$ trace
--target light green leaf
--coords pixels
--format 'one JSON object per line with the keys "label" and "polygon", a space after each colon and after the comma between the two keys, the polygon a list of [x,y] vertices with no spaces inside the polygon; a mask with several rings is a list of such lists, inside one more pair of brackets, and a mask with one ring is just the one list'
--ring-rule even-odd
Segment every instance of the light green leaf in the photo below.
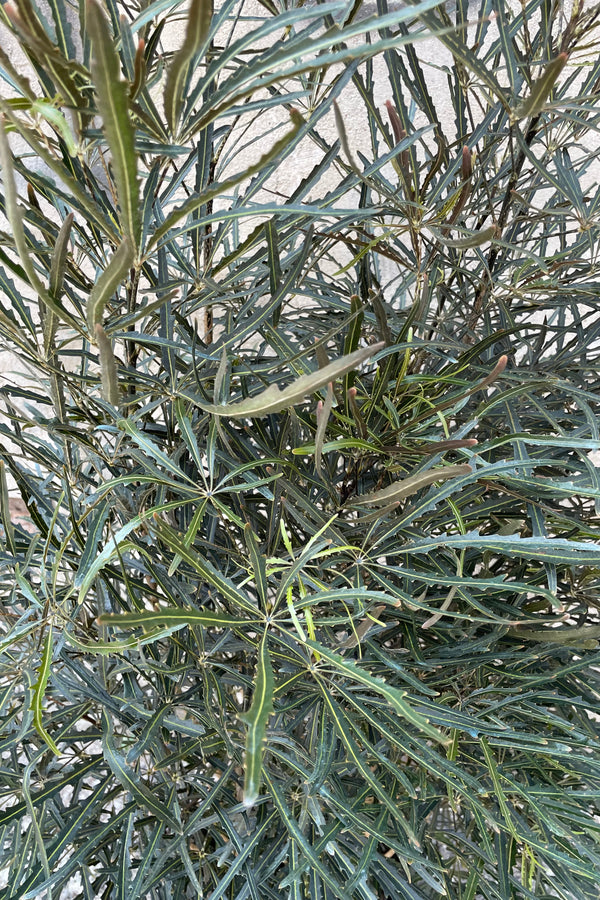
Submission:
{"label": "light green leaf", "polygon": [[321,469],[322,455],[324,440],[331,411],[333,407],[334,397],[333,384],[330,382],[327,387],[327,392],[325,402],[319,401],[317,408],[317,429],[315,435],[315,468],[318,474]]}
{"label": "light green leaf", "polygon": [[511,117],[513,121],[517,121],[523,118],[536,115],[543,111],[547,99],[556,81],[567,62],[568,58],[568,53],[561,53],[547,65],[543,73],[533,84],[531,90],[529,97],[520,105]]}
{"label": "light green leaf", "polygon": [[46,688],[49,678],[54,644],[53,641],[53,628],[50,624],[46,633],[37,679],[33,688],[33,694],[31,708],[33,712],[33,720],[37,731],[56,756],[60,756],[61,752],[44,727],[42,719],[42,706]]}
{"label": "light green leaf", "polygon": [[23,211],[18,203],[14,175],[13,157],[8,143],[6,123],[2,117],[0,121],[0,169],[2,173],[3,189],[3,197],[6,215],[10,224],[15,247],[22,267],[31,286],[45,306],[77,331],[81,331],[80,325],[74,317],[64,309],[61,303],[51,295],[39,277],[31,256],[27,242],[23,225]]}
{"label": "light green leaf", "polygon": [[102,395],[106,401],[116,408],[120,406],[120,396],[116,360],[113,351],[111,342],[101,324],[97,323],[94,330],[96,344],[98,346],[101,374]]}
{"label": "light green leaf", "polygon": [[600,626],[596,625],[572,626],[565,625],[560,627],[552,628],[531,629],[511,628],[508,632],[517,639],[542,643],[546,642],[591,649],[597,647],[600,640]]}
{"label": "light green leaf", "polygon": [[116,250],[107,266],[97,279],[90,293],[87,304],[87,320],[89,331],[93,338],[96,324],[102,324],[102,320],[105,306],[121,284],[128,276],[134,261],[134,252],[133,245],[126,235]]}
{"label": "light green leaf", "polygon": [[66,269],[72,225],[74,220],[74,214],[71,212],[65,217],[56,240],[50,269],[49,288],[49,292],[53,297],[58,299],[61,295]]}
{"label": "light green leaf", "polygon": [[274,680],[267,640],[267,631],[265,633],[259,647],[257,666],[252,703],[248,712],[240,715],[240,719],[247,725],[245,756],[244,806],[248,808],[254,805],[259,795],[261,780],[264,746],[267,723],[273,711]]}
{"label": "light green leaf", "polygon": [[307,375],[303,375],[282,391],[277,385],[272,385],[263,392],[255,397],[230,405],[213,405],[197,403],[202,409],[215,415],[235,418],[262,417],[286,409],[299,403],[322,387],[356,368],[384,347],[384,342],[362,348],[353,353],[335,360],[328,365]]}
{"label": "light green leaf", "polygon": [[87,0],[87,24],[92,44],[92,73],[97,96],[97,103],[107,141],[111,152],[117,197],[121,212],[123,234],[130,239],[132,247],[137,251],[141,230],[141,223],[137,174],[137,156],[135,148],[134,130],[128,111],[128,89],[125,81],[121,79],[121,64],[105,15],[96,0]]}
{"label": "light green leaf", "polygon": [[137,612],[112,614],[108,613],[101,615],[98,619],[99,624],[112,625],[116,627],[132,626],[140,626],[147,627],[159,624],[176,625],[200,625],[204,627],[212,627],[223,628],[248,625],[261,619],[236,618],[225,614],[206,612],[201,610],[167,607],[160,610],[152,610]]}
{"label": "light green leaf", "polygon": [[164,93],[164,103],[165,115],[173,133],[175,133],[180,110],[183,103],[183,93],[190,63],[202,48],[207,38],[210,28],[213,12],[213,5],[212,0],[191,0],[188,16],[185,38],[182,47],[175,53],[168,70]]}
{"label": "light green leaf", "polygon": [[31,110],[43,118],[59,133],[63,140],[69,154],[74,157],[78,156],[79,148],[72,131],[63,113],[51,103],[37,99],[31,105]]}
{"label": "light green leaf", "polygon": [[460,250],[478,247],[493,240],[495,238],[500,236],[498,232],[497,226],[493,225],[485,229],[471,233],[462,238],[452,239],[446,237],[441,231],[428,226],[429,230],[434,234],[437,240],[444,246]]}
{"label": "light green leaf", "polygon": [[449,547],[454,549],[473,548],[495,552],[501,555],[568,565],[600,565],[600,545],[590,542],[572,541],[561,538],[520,537],[515,535],[481,535],[476,530],[463,535],[442,535],[410,542],[402,547],[401,552],[410,555],[435,552],[444,547]]}
{"label": "light green leaf", "polygon": [[468,464],[464,464],[426,471],[400,480],[381,490],[367,494],[353,500],[353,505],[380,506],[385,506],[403,499],[436,482],[471,474],[473,470]]}
{"label": "light green leaf", "polygon": [[146,632],[142,635],[132,637],[122,641],[81,641],[69,631],[64,632],[65,640],[82,651],[102,655],[110,655],[128,650],[135,650],[142,646],[153,643],[158,640],[166,637],[183,627],[187,623],[181,623],[168,627],[159,627]]}

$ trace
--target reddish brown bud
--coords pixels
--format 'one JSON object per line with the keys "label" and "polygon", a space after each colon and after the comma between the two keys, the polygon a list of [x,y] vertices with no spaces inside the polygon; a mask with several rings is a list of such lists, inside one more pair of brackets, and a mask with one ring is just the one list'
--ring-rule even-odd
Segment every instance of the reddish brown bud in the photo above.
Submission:
{"label": "reddish brown bud", "polygon": [[462,152],[462,160],[461,173],[463,181],[470,179],[472,175],[472,156],[471,152],[467,146],[464,146]]}
{"label": "reddish brown bud", "polygon": [[388,100],[385,105],[387,109],[396,143],[398,143],[406,137],[406,132],[403,127],[402,123],[397,111],[392,102]]}

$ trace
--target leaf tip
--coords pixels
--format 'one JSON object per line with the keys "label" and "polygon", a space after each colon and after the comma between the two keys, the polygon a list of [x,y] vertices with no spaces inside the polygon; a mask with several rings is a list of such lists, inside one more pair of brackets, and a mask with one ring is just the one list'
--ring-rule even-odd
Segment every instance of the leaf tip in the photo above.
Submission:
{"label": "leaf tip", "polygon": [[504,353],[499,359],[494,369],[492,374],[497,377],[503,373],[508,363],[508,356]]}
{"label": "leaf tip", "polygon": [[3,10],[12,23],[13,25],[17,26],[21,24],[22,20],[20,15],[18,9],[14,3],[9,1],[4,6]]}

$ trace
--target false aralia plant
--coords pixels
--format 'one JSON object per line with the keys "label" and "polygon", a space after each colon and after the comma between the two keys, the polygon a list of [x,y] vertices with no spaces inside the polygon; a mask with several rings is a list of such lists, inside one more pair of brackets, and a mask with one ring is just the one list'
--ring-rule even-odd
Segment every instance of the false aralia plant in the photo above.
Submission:
{"label": "false aralia plant", "polygon": [[0,436],[0,898],[147,898],[505,900],[596,898],[600,868],[599,639],[599,377],[597,128],[600,55],[597,8],[583,3],[415,0],[405,3],[177,0],[15,0],[0,5],[0,331],[3,349]]}

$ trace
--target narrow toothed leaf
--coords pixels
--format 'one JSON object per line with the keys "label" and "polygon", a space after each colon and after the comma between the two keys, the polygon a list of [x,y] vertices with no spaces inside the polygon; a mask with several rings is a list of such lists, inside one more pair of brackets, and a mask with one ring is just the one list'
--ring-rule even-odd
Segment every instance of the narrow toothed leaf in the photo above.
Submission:
{"label": "narrow toothed leaf", "polygon": [[204,189],[171,212],[159,226],[149,242],[150,246],[157,245],[166,234],[179,222],[218,197],[226,194],[267,167],[271,163],[279,158],[281,154],[294,139],[304,124],[302,117],[296,110],[291,110],[292,129],[276,142],[260,158],[257,162],[220,183]]}
{"label": "narrow toothed leaf", "polygon": [[102,727],[103,735],[102,740],[105,758],[118,782],[130,793],[140,808],[152,814],[177,834],[181,832],[181,826],[160,798],[144,784],[140,776],[132,766],[128,765],[123,755],[116,747],[113,730],[109,715],[106,710],[102,710]]}
{"label": "narrow toothed leaf", "polygon": [[406,692],[391,686],[383,679],[372,674],[362,667],[323,646],[322,644],[312,640],[307,640],[306,644],[319,654],[321,661],[329,664],[335,671],[340,672],[353,682],[369,687],[386,700],[401,718],[406,720],[429,737],[443,744],[448,743],[448,739],[436,728],[431,725],[427,717],[416,711],[410,703],[405,700]]}
{"label": "narrow toothed leaf", "polygon": [[[237,618],[223,614],[204,612],[200,610],[167,607],[161,610],[151,610],[133,613],[105,614],[99,617],[99,623],[117,627],[136,626],[150,627],[160,624],[176,625],[183,624],[192,625],[196,624],[208,628],[212,627],[223,628],[250,624],[253,620],[246,618]],[[261,621],[255,618],[255,622]]]}

